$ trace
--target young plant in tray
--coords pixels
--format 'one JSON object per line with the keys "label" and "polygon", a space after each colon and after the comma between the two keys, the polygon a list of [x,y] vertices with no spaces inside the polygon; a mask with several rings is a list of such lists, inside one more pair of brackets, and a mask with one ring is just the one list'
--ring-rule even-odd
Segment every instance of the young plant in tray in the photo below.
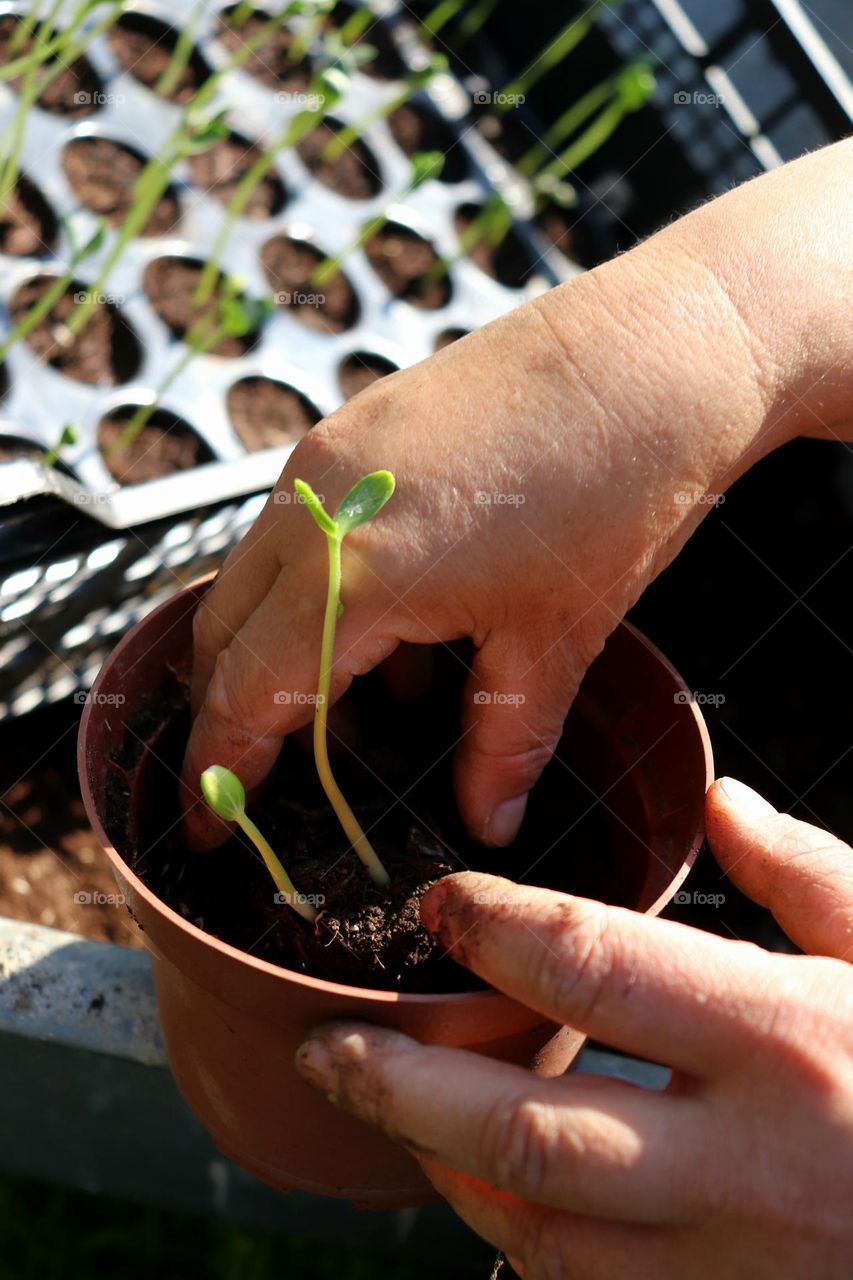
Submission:
{"label": "young plant in tray", "polygon": [[[344,539],[353,529],[375,517],[393,494],[395,484],[393,475],[385,469],[365,475],[349,490],[332,517],[325,509],[320,499],[306,482],[296,478],[294,484],[297,493],[326,538],[329,568],[315,707],[313,741],[316,767],[323,788],[350,843],[376,885],[382,889],[390,883],[388,874],[335,780],[328,755],[327,724],[336,627],[344,607],[341,600],[341,550]],[[296,893],[280,862],[258,829],[245,815],[245,791],[235,775],[221,766],[213,765],[201,775],[201,788],[206,801],[217,815],[227,821],[237,822],[258,848],[271,874],[290,905],[299,910],[295,903]],[[306,919],[315,918],[301,910]]]}
{"label": "young plant in tray", "polygon": [[118,454],[131,445],[145,427],[160,404],[164,395],[192,361],[215,346],[224,336],[242,337],[258,329],[273,307],[269,299],[251,299],[242,296],[242,282],[232,277],[222,280],[215,307],[205,312],[183,338],[186,349],[156,387],[154,397],[149,403],[140,405],[107,450],[110,455]]}
{"label": "young plant in tray", "polygon": [[439,177],[444,163],[444,154],[438,151],[418,152],[410,158],[410,180],[404,189],[382,210],[367,221],[346,248],[339,254],[327,257],[317,264],[311,275],[311,285],[322,288],[338,275],[350,254],[367,246],[389,222],[391,206],[416,190],[428,180]]}
{"label": "young plant in tray", "polygon": [[423,68],[412,72],[404,79],[402,88],[384,103],[358,120],[337,130],[325,145],[322,154],[323,161],[333,162],[341,158],[347,149],[353,146],[369,127],[387,118],[400,107],[404,105],[417,93],[424,89],[439,75],[448,70],[448,59],[442,54],[434,54]]}

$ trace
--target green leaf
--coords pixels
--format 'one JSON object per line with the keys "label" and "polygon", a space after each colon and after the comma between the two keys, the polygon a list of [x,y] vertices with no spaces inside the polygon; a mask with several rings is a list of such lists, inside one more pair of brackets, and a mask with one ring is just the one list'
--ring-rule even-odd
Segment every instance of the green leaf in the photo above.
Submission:
{"label": "green leaf", "polygon": [[320,528],[328,536],[337,536],[338,530],[335,521],[328,515],[319,498],[307,483],[297,478],[294,482],[294,488]]}
{"label": "green leaf", "polygon": [[328,110],[339,102],[346,93],[350,84],[350,79],[346,72],[339,67],[327,67],[315,76],[309,89],[309,93],[316,93],[322,100],[324,110]]}
{"label": "green leaf", "polygon": [[229,136],[230,132],[225,120],[225,112],[224,110],[208,120],[200,120],[191,124],[191,130],[186,143],[186,149],[189,154],[198,154],[208,149],[217,142]]}
{"label": "green leaf", "polygon": [[226,821],[237,821],[244,812],[246,800],[245,789],[237,776],[225,767],[218,765],[212,765],[201,774],[200,785],[203,796],[210,808],[221,818]]}
{"label": "green leaf", "polygon": [[637,111],[645,104],[654,93],[656,86],[656,80],[648,65],[644,63],[633,63],[628,66],[621,75],[618,84],[618,95],[623,107],[627,111]]}
{"label": "green leaf", "polygon": [[446,72],[449,67],[449,61],[445,55],[438,53],[432,55],[428,62],[424,67],[410,73],[405,80],[411,88],[420,88],[427,85],[436,75]]}
{"label": "green leaf", "polygon": [[103,219],[101,219],[98,226],[93,234],[83,247],[73,255],[76,263],[82,262],[85,259],[99,252],[103,245],[106,234],[106,225]]}
{"label": "green leaf", "polygon": [[58,443],[60,447],[76,444],[79,438],[77,431],[73,423],[67,423],[64,427],[59,438]]}
{"label": "green leaf", "polygon": [[385,504],[394,492],[395,482],[393,475],[388,470],[379,470],[367,475],[356,483],[342,501],[336,512],[334,521],[340,536],[344,536],[357,526],[373,518]]}
{"label": "green leaf", "polygon": [[427,180],[438,178],[442,172],[445,158],[443,153],[439,151],[422,151],[412,155],[410,159],[410,190],[415,191]]}

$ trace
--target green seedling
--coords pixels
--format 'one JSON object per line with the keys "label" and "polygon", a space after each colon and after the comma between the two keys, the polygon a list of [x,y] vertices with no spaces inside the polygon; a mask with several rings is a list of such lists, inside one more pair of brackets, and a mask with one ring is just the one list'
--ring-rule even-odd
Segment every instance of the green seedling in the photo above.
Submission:
{"label": "green seedling", "polygon": [[117,454],[132,444],[148,423],[167,392],[184,370],[200,355],[208,351],[224,336],[242,337],[258,329],[273,307],[269,299],[248,299],[240,296],[243,283],[233,277],[225,279],[222,283],[216,308],[206,314],[188,331],[183,340],[187,348],[157,386],[152,400],[146,404],[138,406],[131,418],[106,451],[110,455]]}
{"label": "green seedling", "polygon": [[496,249],[502,242],[511,228],[513,219],[512,213],[504,197],[499,192],[492,192],[487,198],[480,210],[460,235],[458,251],[450,258],[441,258],[433,264],[424,276],[424,285],[430,285],[436,283],[445,276],[453,265],[469,254],[479,244],[484,242]]}
{"label": "green seedling", "polygon": [[[76,38],[77,32],[90,13],[103,0],[85,0],[71,16],[63,32],[55,33],[55,22],[63,0],[55,0],[53,5],[33,36],[33,49],[24,58],[17,60],[23,79],[18,92],[18,101],[14,116],[8,131],[0,175],[0,210],[17,184],[28,113],[44,92],[81,54],[90,40],[110,26],[118,15],[121,0],[112,0],[106,17],[83,38]],[[5,69],[7,79],[12,68],[10,64]]]}
{"label": "green seedling", "polygon": [[406,103],[417,93],[428,86],[436,76],[447,71],[449,66],[447,58],[442,54],[433,54],[426,66],[409,74],[405,79],[401,90],[374,110],[353,123],[338,130],[330,139],[322,153],[323,159],[328,162],[333,162],[339,159],[347,149],[353,146],[368,128],[390,116],[395,111]]}
{"label": "green seedling", "polygon": [[330,767],[327,740],[327,722],[336,626],[343,609],[341,601],[341,547],[346,535],[358,526],[374,518],[392,495],[395,484],[393,475],[384,469],[367,475],[357,482],[343,499],[333,516],[329,515],[319,498],[307,483],[299,479],[294,480],[294,488],[327,539],[329,569],[313,730],[315,762],[321,783],[348,839],[377,886],[384,887],[389,884],[389,876],[339,788]]}
{"label": "green seedling", "polygon": [[327,16],[335,6],[336,0],[300,0],[294,15],[304,16],[304,23],[291,42],[288,52],[293,62],[298,64],[306,57],[312,43],[320,32]]}
{"label": "green seedling", "polygon": [[273,849],[254,822],[247,816],[245,790],[238,777],[224,766],[212,765],[201,774],[200,785],[203,797],[214,813],[223,821],[236,823],[259,852],[275,884],[289,906],[309,923],[314,923],[317,915],[315,908],[300,895]]}
{"label": "green seedling", "polygon": [[657,81],[646,63],[634,63],[625,68],[615,79],[612,99],[585,130],[557,156],[537,173],[533,179],[533,191],[540,195],[554,197],[555,189],[566,177],[594,154],[610,138],[626,116],[641,109],[654,93]]}
{"label": "green seedling", "polygon": [[523,101],[533,87],[549,72],[558,66],[581,42],[592,29],[596,15],[603,8],[619,2],[619,0],[593,0],[586,10],[568,22],[556,36],[531,61],[523,72],[504,86],[496,96],[494,110],[499,114],[505,114],[519,101]]}
{"label": "green seedling", "polygon": [[356,7],[341,27],[339,32],[342,42],[346,46],[352,46],[358,41],[372,23],[376,20],[376,16],[371,7],[367,2]]}
{"label": "green seedling", "polygon": [[439,34],[449,23],[454,22],[461,15],[461,19],[449,37],[449,42],[455,48],[459,48],[482,28],[499,4],[501,0],[481,0],[466,10],[467,0],[440,0],[422,21],[419,28],[420,38],[426,43]]}
{"label": "green seedling", "polygon": [[154,85],[154,93],[163,98],[168,98],[177,88],[182,75],[189,63],[192,56],[196,32],[205,7],[201,3],[186,23],[181,27],[169,62]]}
{"label": "green seedling", "polygon": [[71,282],[79,265],[99,251],[104,241],[106,229],[102,219],[94,233],[81,247],[75,247],[70,225],[66,220],[66,227],[71,245],[70,260],[64,272],[55,279],[7,337],[0,347],[0,364],[4,361],[10,349],[20,340],[26,338],[52,309],[63,295]]}
{"label": "green seedling", "polygon": [[56,441],[43,455],[43,462],[49,466],[54,466],[57,462],[63,449],[78,442],[79,438],[77,431],[74,425],[70,423],[64,426]]}
{"label": "green seedling", "polygon": [[69,323],[70,330],[76,337],[83,330],[94,312],[97,292],[105,290],[109,278],[129,241],[140,233],[171,181],[173,167],[188,155],[205,150],[229,134],[224,111],[207,118],[205,113],[223,77],[242,66],[255,50],[280,26],[291,11],[290,6],[257,29],[224,64],[221,68],[209,76],[182,112],[178,122],[159,153],[148,161],[136,181],[131,205],[117,232],[115,240],[87,301],[78,306]]}
{"label": "green seedling", "polygon": [[212,295],[219,273],[221,261],[239,219],[243,214],[256,187],[268,174],[280,152],[303,141],[344,95],[349,85],[349,79],[340,68],[327,68],[314,75],[306,95],[316,99],[316,105],[296,114],[269,147],[263,150],[239,181],[228,204],[212,248],[193,294],[193,304],[197,307],[203,306]]}
{"label": "green seedling", "polygon": [[350,254],[368,245],[390,220],[390,208],[394,203],[415,191],[428,180],[440,177],[444,162],[444,154],[438,151],[418,152],[410,158],[410,180],[406,186],[382,211],[370,218],[344,250],[339,254],[324,258],[313,270],[310,278],[312,286],[323,287],[339,274]]}

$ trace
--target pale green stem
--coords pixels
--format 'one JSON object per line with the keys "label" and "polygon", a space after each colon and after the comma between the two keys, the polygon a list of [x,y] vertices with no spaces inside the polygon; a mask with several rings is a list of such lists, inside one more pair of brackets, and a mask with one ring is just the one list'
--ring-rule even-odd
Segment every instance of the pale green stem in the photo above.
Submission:
{"label": "pale green stem", "polygon": [[329,761],[327,743],[327,721],[335,636],[341,584],[341,536],[327,534],[329,562],[329,578],[322,638],[313,738],[316,767],[323,789],[333,808],[350,843],[377,886],[384,887],[391,883],[388,874],[335,781]]}
{"label": "pale green stem", "polygon": [[27,313],[0,347],[0,364],[5,359],[9,351],[18,341],[27,337],[59,300],[72,280],[77,263],[73,262],[70,268],[63,275],[56,278],[53,283]]}
{"label": "pale green stem", "polygon": [[613,95],[617,82],[617,77],[613,76],[593,88],[563,113],[547,131],[540,142],[533,145],[524,155],[516,165],[520,173],[531,178],[559,145],[578,128]]}
{"label": "pale green stem", "polygon": [[463,17],[459,25],[458,37],[454,41],[454,45],[460,45],[476,34],[486,23],[499,4],[501,0],[480,0],[480,3],[474,5]]}
{"label": "pale green stem", "polygon": [[321,29],[327,15],[325,11],[321,11],[312,18],[308,19],[300,32],[294,36],[288,51],[290,59],[297,65],[305,58],[313,41]]}
{"label": "pale green stem", "polygon": [[422,21],[418,33],[421,39],[428,42],[431,36],[435,36],[457,15],[464,4],[464,0],[440,0]]}
{"label": "pale green stem", "polygon": [[340,254],[328,257],[316,265],[310,276],[310,282],[313,286],[322,287],[329,283],[340,271],[349,255],[368,244],[389,221],[389,215],[384,212],[375,215],[366,222],[358,233]]}
{"label": "pale green stem", "polygon": [[136,181],[133,201],[119,229],[117,238],[105,261],[87,300],[76,309],[69,323],[70,331],[77,337],[88,322],[96,305],[95,296],[104,290],[110,275],[128,242],[141,231],[170,181],[172,166],[182,157],[190,143],[191,123],[189,112],[199,113],[210,100],[223,76],[242,65],[251,54],[282,21],[288,9],[262,26],[229,60],[219,71],[215,72],[206,80],[183,113],[180,121],[162,149],[164,158],[157,156],[150,159]]}
{"label": "pale green stem", "polygon": [[387,118],[396,110],[410,100],[410,98],[424,86],[423,78],[418,78],[416,83],[407,85],[397,94],[358,120],[341,128],[331,136],[322,153],[322,159],[327,162],[333,162],[339,159],[347,149],[353,146],[368,128]]}
{"label": "pale green stem", "polygon": [[193,50],[196,29],[198,21],[198,13],[193,18],[181,27],[170,61],[154,85],[154,93],[163,98],[167,98],[177,87],[181,76],[189,63]]}
{"label": "pale green stem", "polygon": [[253,0],[241,0],[229,18],[229,24],[233,27],[239,28],[244,25],[255,10],[255,5]]}
{"label": "pale green stem", "polygon": [[360,8],[356,8],[341,28],[339,34],[344,45],[348,47],[355,43],[360,38],[375,19],[375,15],[368,4],[364,3]]}
{"label": "pale green stem", "polygon": [[622,101],[618,100],[607,107],[577,139],[537,175],[534,185],[540,185],[543,178],[561,178],[576,169],[608,140],[627,113]]}
{"label": "pale green stem", "polygon": [[557,36],[528,67],[523,73],[507,84],[500,93],[504,100],[496,103],[495,110],[502,115],[514,105],[513,99],[526,96],[535,85],[577,47],[592,27],[595,16],[600,9],[610,4],[614,0],[593,0],[592,4],[582,13],[568,23]]}
{"label": "pale green stem", "polygon": [[243,812],[237,819],[238,824],[260,853],[269,872],[281,894],[286,898],[287,904],[303,918],[311,924],[316,920],[317,912],[313,906],[304,901],[269,843],[251,819]]}

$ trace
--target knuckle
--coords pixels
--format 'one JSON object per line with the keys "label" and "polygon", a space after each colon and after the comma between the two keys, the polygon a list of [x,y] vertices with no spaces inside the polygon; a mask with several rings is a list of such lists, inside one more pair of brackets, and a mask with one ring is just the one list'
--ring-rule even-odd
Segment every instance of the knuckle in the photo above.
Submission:
{"label": "knuckle", "polygon": [[[609,997],[614,978],[624,966],[621,946],[608,909],[587,902],[567,901],[558,906],[553,924],[542,948],[533,953],[539,968],[534,977],[546,998],[568,1011],[582,1023]],[[630,979],[625,984],[625,995],[630,989]]]}
{"label": "knuckle", "polygon": [[251,667],[233,647],[229,646],[219,652],[215,662],[213,675],[208,688],[205,705],[208,712],[215,720],[234,729],[246,732],[251,727],[254,734],[259,735],[263,732],[264,699],[259,698],[253,682]]}
{"label": "knuckle", "polygon": [[511,1190],[519,1191],[532,1198],[540,1194],[545,1180],[548,1159],[554,1142],[554,1116],[551,1108],[530,1099],[512,1096],[499,1100],[490,1111],[484,1128],[485,1140],[485,1162],[488,1174],[498,1186]]}

